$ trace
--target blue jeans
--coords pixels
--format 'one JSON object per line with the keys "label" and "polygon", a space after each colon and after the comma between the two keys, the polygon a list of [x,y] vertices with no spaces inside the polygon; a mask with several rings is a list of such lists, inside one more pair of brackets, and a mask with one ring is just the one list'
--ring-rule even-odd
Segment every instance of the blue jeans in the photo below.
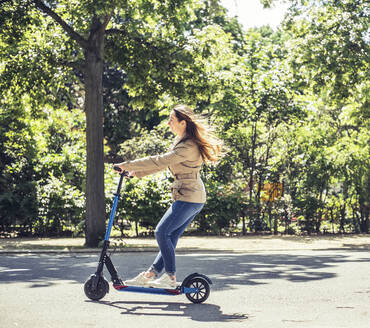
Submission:
{"label": "blue jeans", "polygon": [[179,238],[197,214],[200,212],[204,205],[203,203],[195,203],[180,201],[175,201],[162,217],[156,228],[155,235],[160,250],[151,268],[154,273],[159,274],[164,268],[167,273],[171,275],[174,275],[176,271],[175,258],[175,249]]}

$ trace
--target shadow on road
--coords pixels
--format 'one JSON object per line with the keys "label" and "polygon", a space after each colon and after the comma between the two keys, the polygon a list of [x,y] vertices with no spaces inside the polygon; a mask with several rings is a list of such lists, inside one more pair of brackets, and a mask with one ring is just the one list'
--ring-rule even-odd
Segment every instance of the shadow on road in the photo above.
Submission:
{"label": "shadow on road", "polygon": [[[200,304],[179,303],[159,302],[128,301],[118,301],[116,302],[100,301],[99,302],[95,302],[119,309],[123,315],[149,316],[160,317],[187,317],[194,321],[205,322],[239,322],[248,319],[248,316],[244,314],[224,314],[221,310],[220,306],[206,303]],[[94,301],[86,301],[90,303]]]}
{"label": "shadow on road", "polygon": [[[305,254],[260,254],[206,254],[178,255],[177,260],[179,276],[179,281],[192,272],[204,273],[210,277],[213,283],[212,290],[220,290],[238,288],[238,285],[253,285],[266,284],[276,279],[286,280],[295,283],[327,279],[336,277],[335,267],[341,263],[370,262],[370,257],[359,258],[343,251],[330,254],[317,252],[309,255]],[[67,280],[73,283],[83,283],[96,269],[98,255],[2,255],[0,259],[0,284],[22,282],[30,282],[32,288],[44,288],[52,285],[60,280]],[[154,257],[154,253],[142,253],[138,254],[117,254],[112,257],[113,261],[123,278],[136,275],[138,271],[148,266]]]}

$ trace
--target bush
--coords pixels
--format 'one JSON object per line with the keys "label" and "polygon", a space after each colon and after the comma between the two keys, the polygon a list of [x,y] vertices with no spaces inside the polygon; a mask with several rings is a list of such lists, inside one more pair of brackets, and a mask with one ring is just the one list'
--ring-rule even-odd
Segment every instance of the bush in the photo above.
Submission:
{"label": "bush", "polygon": [[242,195],[233,184],[227,184],[219,180],[214,167],[211,166],[204,168],[203,173],[205,186],[207,194],[207,201],[203,209],[198,216],[194,219],[193,224],[199,232],[203,233],[222,234],[234,230],[239,223],[243,204]]}
{"label": "bush", "polygon": [[[162,172],[157,174],[139,179],[135,178],[131,180],[126,180],[121,192],[121,198],[117,207],[115,223],[116,228],[120,230],[123,236],[125,230],[130,230],[132,226],[135,228],[136,235],[140,236],[140,227],[145,229],[147,233],[152,234],[161,217],[165,212],[171,203],[170,187],[171,183],[166,172]],[[114,190],[111,195],[107,195],[107,215],[109,215],[113,200],[113,194],[117,187],[118,175],[107,172],[107,190]]]}
{"label": "bush", "polygon": [[10,226],[18,226],[22,229],[28,230],[29,225],[37,216],[38,203],[37,199],[35,177],[35,164],[37,160],[37,147],[33,141],[34,135],[29,123],[26,109],[22,103],[5,102],[3,98],[0,108],[0,211],[0,217],[1,227],[3,232],[11,232]]}
{"label": "bush", "polygon": [[0,111],[0,157],[0,219],[3,232],[16,232],[21,235],[41,235],[46,236],[64,234],[66,230],[72,231],[74,226],[84,219],[84,195],[83,190],[85,170],[85,140],[83,128],[84,115],[81,111],[44,107],[36,115],[32,111],[28,100],[26,97],[15,104],[8,99],[4,99]]}
{"label": "bush", "polygon": [[64,177],[58,178],[51,176],[47,179],[46,184],[39,185],[38,199],[39,201],[39,213],[38,218],[32,225],[33,234],[39,236],[54,236],[71,235],[75,228],[84,217],[85,211],[85,203],[84,194],[77,188],[68,184]]}

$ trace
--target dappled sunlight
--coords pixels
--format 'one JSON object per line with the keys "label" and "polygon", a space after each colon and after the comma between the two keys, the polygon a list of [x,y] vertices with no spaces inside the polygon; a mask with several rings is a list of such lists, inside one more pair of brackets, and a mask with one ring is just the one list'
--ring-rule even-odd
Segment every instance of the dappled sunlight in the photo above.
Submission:
{"label": "dappled sunlight", "polygon": [[[354,259],[344,252],[331,254],[315,251],[314,255],[310,253],[286,253],[270,254],[266,253],[248,254],[207,254],[177,255],[179,271],[178,280],[184,279],[183,275],[193,272],[204,273],[210,277],[213,283],[212,287],[214,291],[237,288],[238,285],[257,285],[268,284],[275,280],[283,280],[296,283],[336,278],[335,268],[341,263],[352,262],[366,262],[370,261],[368,257]],[[3,256],[3,262],[0,268],[0,283],[30,282],[47,287],[47,283],[65,280],[82,284],[96,270],[98,255],[65,256],[57,255],[14,255],[12,256]],[[111,257],[122,277],[131,275],[149,264],[155,254],[149,253],[136,254],[130,253],[128,254],[117,254]],[[106,271],[105,274],[110,281],[109,275]]]}

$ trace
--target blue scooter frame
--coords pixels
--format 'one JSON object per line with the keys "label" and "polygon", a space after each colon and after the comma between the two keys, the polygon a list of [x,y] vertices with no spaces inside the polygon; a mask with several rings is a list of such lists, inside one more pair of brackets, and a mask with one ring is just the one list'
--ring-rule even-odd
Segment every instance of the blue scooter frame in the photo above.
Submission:
{"label": "blue scooter frame", "polygon": [[119,276],[110,258],[107,253],[110,243],[109,239],[113,225],[116,211],[124,178],[130,178],[127,171],[122,171],[118,166],[114,166],[115,170],[120,172],[120,177],[118,186],[116,191],[109,219],[104,242],[96,272],[88,278],[84,285],[84,291],[87,297],[96,301],[102,299],[109,291],[109,284],[103,275],[104,265],[108,269],[113,283],[113,287],[118,291],[164,295],[169,295],[174,296],[184,294],[192,303],[202,303],[209,297],[211,280],[206,276],[202,274],[194,273],[186,277],[182,284],[176,288],[172,289],[156,288],[136,286],[126,286]]}

